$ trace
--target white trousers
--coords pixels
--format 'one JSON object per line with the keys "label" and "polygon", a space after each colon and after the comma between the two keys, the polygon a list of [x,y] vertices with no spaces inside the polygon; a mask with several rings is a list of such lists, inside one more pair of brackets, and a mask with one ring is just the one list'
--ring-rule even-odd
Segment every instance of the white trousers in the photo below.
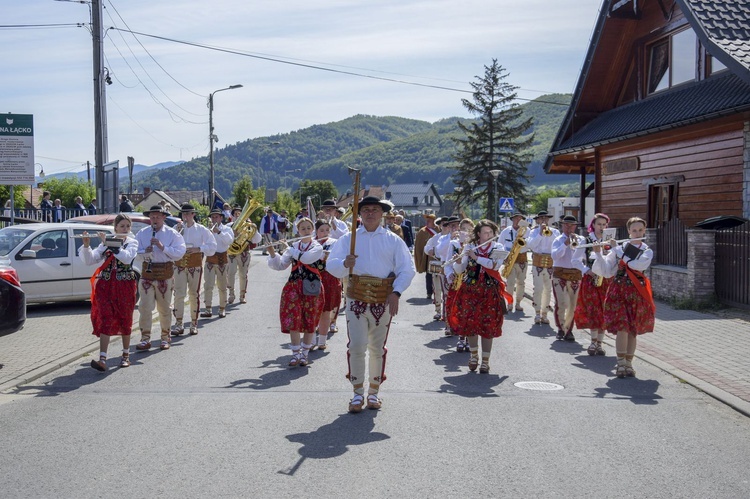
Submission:
{"label": "white trousers", "polygon": [[236,276],[239,272],[239,291],[240,299],[244,298],[246,294],[248,281],[248,275],[250,263],[250,255],[249,250],[236,256],[229,256],[229,272],[227,280],[227,286],[230,298],[235,299],[235,285]]}
{"label": "white trousers", "polygon": [[506,291],[514,297],[514,305],[518,306],[521,302],[524,296],[528,264],[524,263],[521,264],[515,263],[507,279],[506,286]]}
{"label": "white trousers", "polygon": [[445,276],[438,274],[433,274],[433,286],[434,298],[435,312],[442,315],[442,310],[444,299],[444,286]]}
{"label": "white trousers", "polygon": [[212,306],[213,293],[214,287],[218,287],[219,301],[219,309],[225,309],[227,301],[227,278],[229,270],[229,264],[222,265],[206,263],[204,270],[205,275],[204,290],[205,297],[204,298],[205,307],[209,310]]}
{"label": "white trousers", "polygon": [[391,317],[386,304],[368,304],[347,298],[346,309],[347,326],[348,334],[347,357],[349,370],[347,376],[354,387],[355,393],[364,394],[365,369],[366,365],[366,354],[369,354],[369,393],[378,393],[380,385],[386,379],[385,370],[387,351],[386,344],[391,321]]}
{"label": "white trousers", "polygon": [[547,268],[532,266],[531,268],[534,286],[533,297],[533,305],[536,313],[545,316],[547,315],[548,307],[550,303],[552,291],[552,268]]}
{"label": "white trousers", "polygon": [[139,327],[141,331],[141,341],[150,342],[152,325],[152,316],[154,308],[158,309],[162,341],[169,341],[170,337],[171,318],[171,302],[174,282],[172,278],[166,280],[154,281],[141,278],[139,281],[139,292],[140,296],[139,307]]}
{"label": "white trousers", "polygon": [[555,305],[554,309],[555,321],[558,330],[566,334],[572,331],[574,319],[574,314],[581,281],[575,281],[557,278],[553,278],[553,288],[555,299]]}
{"label": "white trousers", "polygon": [[200,309],[200,290],[203,267],[183,268],[176,266],[174,276],[174,313],[177,323],[183,323],[185,304],[185,297],[189,295],[189,300],[192,326],[197,326]]}

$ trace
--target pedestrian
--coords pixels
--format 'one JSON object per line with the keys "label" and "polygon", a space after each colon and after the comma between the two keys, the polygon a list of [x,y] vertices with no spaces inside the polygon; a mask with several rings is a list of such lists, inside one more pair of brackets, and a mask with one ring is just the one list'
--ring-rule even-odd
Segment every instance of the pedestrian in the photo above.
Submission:
{"label": "pedestrian", "polygon": [[[92,277],[91,312],[92,334],[100,339],[100,350],[99,359],[90,361],[91,367],[102,372],[107,370],[108,347],[112,336],[122,336],[122,356],[119,366],[125,368],[130,366],[129,351],[133,317],[136,301],[137,278],[132,263],[138,251],[138,242],[128,235],[131,229],[131,219],[126,215],[120,214],[115,217],[114,223],[115,233],[119,239],[115,241],[107,241],[107,233],[99,232],[98,237],[101,242],[94,250],[90,246],[91,237],[83,237],[79,257],[86,265],[101,264]],[[89,236],[84,231],[83,236]]]}
{"label": "pedestrian", "polygon": [[437,244],[440,238],[450,233],[450,228],[448,223],[449,217],[447,216],[436,219],[436,226],[440,227],[440,232],[428,240],[424,248],[425,254],[429,257],[428,266],[428,271],[432,276],[434,295],[433,303],[435,308],[433,319],[437,321],[443,320],[442,309],[443,309],[444,271],[439,257],[436,253]]}
{"label": "pedestrian", "polygon": [[280,239],[287,239],[287,233],[289,226],[289,221],[287,215],[287,211],[282,209],[279,213],[277,219],[277,228],[279,235]]}
{"label": "pedestrian", "polygon": [[394,233],[398,236],[404,241],[404,237],[401,225],[396,222],[396,216],[391,212],[387,212],[385,216],[385,227],[389,230]]}
{"label": "pedestrian", "polygon": [[438,259],[439,267],[441,271],[438,275],[441,288],[442,302],[440,312],[439,310],[440,320],[445,321],[444,336],[452,336],[453,332],[446,318],[446,309],[448,293],[450,289],[448,278],[447,263],[451,256],[451,241],[453,237],[457,237],[459,231],[460,219],[456,216],[443,217],[442,224],[445,229],[438,238],[435,247],[434,254]]}
{"label": "pedestrian", "polygon": [[43,198],[40,204],[40,207],[42,215],[42,222],[50,222],[52,219],[52,214],[54,206],[51,200],[51,193],[48,191],[43,191]]}
{"label": "pedestrian", "polygon": [[[450,326],[451,321],[450,316],[453,312],[453,305],[456,295],[462,284],[463,273],[456,273],[453,267],[453,263],[459,259],[464,247],[471,239],[475,225],[471,219],[466,218],[460,221],[459,230],[452,233],[450,242],[450,246],[444,266],[445,277],[447,284],[447,293],[445,299],[445,314],[446,328],[453,333],[455,333]],[[456,352],[470,352],[470,347],[466,335],[459,335],[456,347]]]}
{"label": "pedestrian", "polygon": [[232,223],[230,224],[236,239],[242,230],[254,230],[254,233],[247,243],[243,251],[238,254],[234,255],[228,252],[229,264],[229,270],[227,286],[228,290],[228,303],[231,304],[236,300],[235,287],[236,276],[239,272],[239,304],[247,304],[246,293],[247,295],[248,275],[251,258],[251,251],[263,240],[254,223],[249,222],[249,228],[246,229],[238,225],[241,221],[237,218],[241,215],[242,210],[239,206],[235,206],[232,213]]}
{"label": "pedestrian", "polygon": [[395,216],[395,224],[399,226],[401,230],[402,236],[408,248],[412,250],[414,242],[413,239],[413,234],[410,226],[407,226],[403,215],[399,214]]}
{"label": "pedestrian", "polygon": [[[604,337],[604,303],[611,279],[598,276],[590,271],[582,278],[574,316],[575,324],[578,329],[590,329],[591,343],[587,349],[588,355],[605,355],[606,353],[602,347],[602,341]],[[608,226],[609,217],[602,213],[596,213],[588,226],[589,235],[587,239],[587,244],[603,243],[604,231]],[[585,248],[587,264],[591,267],[594,261],[593,247]],[[602,250],[603,254],[607,252],[606,248]]]}
{"label": "pedestrian", "polygon": [[88,206],[87,209],[89,215],[93,215],[97,214],[98,209],[97,204],[97,199],[95,198],[94,197]]}
{"label": "pedestrian", "polygon": [[533,305],[535,312],[534,324],[549,324],[548,312],[552,294],[552,271],[553,263],[551,255],[552,244],[555,238],[560,235],[559,231],[549,226],[550,215],[545,211],[540,211],[534,218],[536,225],[530,232],[528,238],[528,251],[532,251],[532,275],[534,288],[533,293]]}
{"label": "pedestrian", "polygon": [[172,315],[171,304],[174,285],[173,272],[173,262],[181,259],[186,251],[184,239],[178,232],[164,223],[169,213],[162,207],[156,204],[143,214],[150,218],[151,226],[140,230],[135,236],[138,243],[138,253],[145,256],[138,288],[140,297],[139,306],[139,326],[141,333],[141,340],[135,349],[139,351],[148,351],[151,347],[152,314],[155,307],[158,311],[161,336],[160,350],[170,349],[170,334]]}
{"label": "pedestrian", "polygon": [[527,275],[527,255],[528,249],[527,238],[528,230],[520,225],[525,218],[523,214],[516,212],[511,217],[511,225],[502,230],[500,234],[499,240],[503,245],[505,250],[510,252],[518,239],[519,245],[518,253],[514,262],[512,269],[504,271],[507,272],[506,289],[514,298],[514,306],[516,312],[523,313],[523,309],[520,302],[524,299],[525,283]]}
{"label": "pedestrian", "polygon": [[[129,200],[127,195],[123,194],[122,196],[121,194],[121,202],[119,206],[119,212],[124,212],[126,212],[124,213],[136,211],[131,201]],[[145,211],[144,214],[146,213]]]}
{"label": "pedestrian", "polygon": [[199,316],[207,318],[212,317],[212,301],[214,288],[217,288],[219,297],[219,307],[218,314],[219,318],[224,318],[226,313],[228,277],[229,271],[228,248],[234,240],[234,233],[232,229],[222,223],[224,216],[222,210],[214,207],[209,214],[212,225],[211,232],[216,242],[216,249],[214,254],[206,258],[204,270],[205,277],[204,284],[204,298],[205,310]]}
{"label": "pedestrian", "polygon": [[[498,271],[507,252],[503,248],[502,244],[495,241],[499,228],[493,221],[483,219],[474,227],[471,240],[463,249],[461,259],[453,264],[454,271],[459,274],[463,273],[461,286],[458,290],[451,306],[450,320],[452,329],[459,335],[468,337],[470,356],[468,369],[473,372],[479,367],[479,373],[489,374],[491,353],[494,339],[502,335],[503,316],[513,298],[506,292],[504,283]],[[479,340],[481,336],[481,366],[479,362]]]}
{"label": "pedestrian", "polygon": [[436,235],[439,231],[435,224],[436,215],[431,211],[425,211],[422,215],[425,221],[425,226],[418,231],[415,238],[413,257],[415,265],[416,272],[421,273],[426,273],[425,279],[426,285],[426,298],[431,300],[434,292],[432,274],[428,272],[429,267],[428,265],[429,259],[424,250],[426,244],[432,237]]}
{"label": "pedestrian", "polygon": [[221,211],[223,216],[223,222],[227,224],[232,221],[232,208],[230,204],[225,202],[223,206]]}
{"label": "pedestrian", "polygon": [[574,342],[575,338],[572,332],[574,321],[574,315],[582,276],[591,271],[584,262],[585,250],[577,247],[583,244],[582,239],[575,232],[579,222],[573,215],[564,215],[560,221],[562,232],[553,242],[551,252],[553,263],[553,291],[555,299],[554,316],[557,329],[556,339],[565,341]]}
{"label": "pedestrian", "polygon": [[[386,342],[392,318],[398,314],[400,296],[407,289],[416,273],[412,258],[403,240],[395,234],[382,227],[381,222],[384,213],[390,211],[392,206],[373,196],[366,196],[359,203],[362,225],[354,231],[347,233],[335,243],[327,261],[327,270],[333,275],[340,278],[348,275],[346,311],[348,330],[348,377],[353,389],[353,396],[349,403],[348,410],[353,413],[361,412],[365,406],[369,409],[378,410],[383,405],[379,395],[381,383],[385,381]],[[365,401],[365,360],[369,352],[369,384]],[[354,236],[354,250],[350,255],[351,241]]]}
{"label": "pedestrian", "polygon": [[184,322],[185,296],[189,299],[191,321],[189,330],[189,334],[194,335],[198,334],[198,327],[200,307],[199,299],[203,269],[203,256],[211,256],[215,254],[217,246],[216,240],[207,227],[197,223],[195,219],[196,213],[195,207],[188,203],[181,205],[180,217],[183,221],[174,227],[183,238],[186,250],[182,258],[175,262],[176,272],[174,279],[174,304],[173,308],[175,323],[171,329],[171,336],[179,336],[183,334],[185,329]]}
{"label": "pedestrian", "polygon": [[52,221],[55,223],[59,223],[63,222],[66,218],[66,208],[62,204],[60,199],[55,199],[54,204],[52,210]]}
{"label": "pedestrian", "polygon": [[617,359],[616,376],[620,378],[637,376],[632,363],[637,344],[637,336],[654,330],[655,316],[655,308],[650,282],[644,273],[650,265],[653,257],[653,251],[643,242],[646,232],[646,221],[637,217],[633,217],[628,220],[627,225],[630,240],[618,246],[614,239],[609,241],[612,249],[607,255],[602,254],[600,245],[594,247],[596,273],[605,277],[614,277],[607,293],[604,308],[604,328],[616,337],[616,351]]}
{"label": "pedestrian", "polygon": [[279,314],[282,333],[290,336],[292,356],[288,366],[307,366],[309,352],[312,346],[315,330],[318,325],[325,299],[321,277],[319,270],[313,266],[324,254],[323,247],[313,238],[314,224],[310,218],[302,218],[297,223],[297,228],[302,239],[288,246],[282,241],[283,254],[277,254],[273,246],[268,247],[269,254],[268,265],[273,270],[283,271],[291,266],[292,270],[281,294]]}
{"label": "pedestrian", "polygon": [[74,216],[83,216],[88,215],[88,213],[83,203],[81,196],[76,196],[74,200]]}
{"label": "pedestrian", "polygon": [[404,229],[405,241],[410,250],[413,250],[414,242],[414,238],[413,225],[410,219],[406,217],[405,210],[399,210],[398,214],[402,217]]}
{"label": "pedestrian", "polygon": [[[277,240],[278,240],[278,220],[272,208],[268,207],[265,210],[265,214],[261,219],[259,228],[263,241],[263,245],[266,246]],[[268,254],[267,249],[264,249],[262,253],[264,255]]]}
{"label": "pedestrian", "polygon": [[321,315],[318,326],[318,333],[316,338],[315,345],[320,350],[325,350],[327,346],[327,337],[330,332],[335,332],[332,326],[332,314],[337,313],[341,303],[341,298],[342,288],[340,279],[330,274],[326,269],[326,264],[327,258],[334,244],[337,240],[329,236],[331,231],[331,226],[327,219],[319,220],[315,223],[316,237],[317,242],[322,246],[324,252],[322,258],[313,264],[317,268],[321,275],[324,295],[324,302]]}

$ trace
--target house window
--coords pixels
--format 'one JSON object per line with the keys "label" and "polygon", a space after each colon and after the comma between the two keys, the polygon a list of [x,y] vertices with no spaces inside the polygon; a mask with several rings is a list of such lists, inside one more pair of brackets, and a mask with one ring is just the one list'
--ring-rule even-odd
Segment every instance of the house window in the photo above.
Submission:
{"label": "house window", "polygon": [[649,198],[650,208],[650,222],[649,226],[658,228],[665,223],[677,217],[677,184],[663,184],[659,185],[652,185]]}
{"label": "house window", "polygon": [[726,65],[717,59],[707,54],[708,68],[707,72],[709,76],[716,73],[727,69]]}
{"label": "house window", "polygon": [[682,83],[696,80],[697,54],[697,40],[693,30],[689,28],[672,35],[653,44],[648,47],[648,70],[647,89],[649,94],[663,90]]}
{"label": "house window", "polygon": [[413,205],[415,205],[415,206],[419,204],[419,202],[418,197],[413,197]]}

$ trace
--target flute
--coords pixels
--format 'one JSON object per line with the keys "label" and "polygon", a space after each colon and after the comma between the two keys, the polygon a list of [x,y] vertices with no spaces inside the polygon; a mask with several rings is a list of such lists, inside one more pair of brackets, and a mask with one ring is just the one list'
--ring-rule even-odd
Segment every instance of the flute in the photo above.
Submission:
{"label": "flute", "polygon": [[[459,260],[464,256],[467,247],[469,246],[465,245],[463,251],[441,265],[444,267],[454,263]],[[500,233],[492,238],[476,246],[474,250],[478,249],[496,240],[500,237]]]}

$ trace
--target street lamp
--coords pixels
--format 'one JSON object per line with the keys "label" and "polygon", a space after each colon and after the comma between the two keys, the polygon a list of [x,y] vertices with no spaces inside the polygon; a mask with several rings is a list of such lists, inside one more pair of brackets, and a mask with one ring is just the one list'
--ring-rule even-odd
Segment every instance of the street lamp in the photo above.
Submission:
{"label": "street lamp", "polygon": [[217,90],[209,94],[208,104],[209,110],[209,134],[210,152],[209,156],[210,166],[209,189],[209,198],[211,199],[211,203],[213,202],[214,184],[214,155],[213,146],[215,141],[219,140],[214,134],[213,120],[212,116],[213,112],[213,98],[214,94],[222,91],[242,88],[242,84],[237,84]]}
{"label": "street lamp", "polygon": [[497,197],[498,190],[497,187],[497,179],[502,171],[500,170],[490,170],[489,172],[493,178],[494,199],[495,209],[495,223],[498,223],[498,215],[499,203]]}
{"label": "street lamp", "polygon": [[293,169],[291,170],[285,170],[284,173],[285,173],[284,180],[284,189],[286,189],[286,184],[287,174],[292,173],[300,172],[302,170],[300,169]]}

